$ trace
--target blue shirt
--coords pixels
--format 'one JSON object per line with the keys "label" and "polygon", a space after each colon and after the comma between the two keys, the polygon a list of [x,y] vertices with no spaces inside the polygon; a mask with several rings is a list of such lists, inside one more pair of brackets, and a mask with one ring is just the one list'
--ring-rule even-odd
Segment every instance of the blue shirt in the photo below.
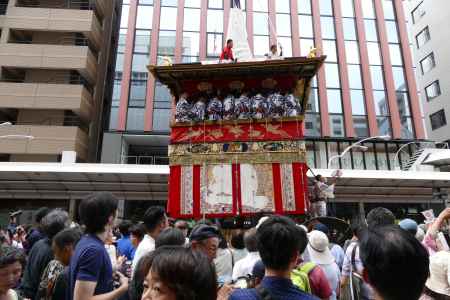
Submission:
{"label": "blue shirt", "polygon": [[128,260],[133,260],[133,258],[135,250],[132,244],[129,236],[122,236],[122,238],[117,241],[117,249],[120,257],[121,256],[125,256],[127,259]]}
{"label": "blue shirt", "polygon": [[98,295],[111,292],[113,288],[112,265],[104,244],[99,238],[93,235],[88,234],[83,236],[76,246],[74,253],[71,259],[69,270],[69,286],[67,299],[72,300],[74,292],[75,284],[77,280],[83,281],[96,282],[96,287],[93,295]]}
{"label": "blue shirt", "polygon": [[[277,277],[264,277],[260,285],[270,293],[272,297],[278,300],[319,300],[315,297],[302,291],[293,285],[292,281],[289,279]],[[232,293],[229,300],[260,300],[259,296],[255,289],[239,289]]]}

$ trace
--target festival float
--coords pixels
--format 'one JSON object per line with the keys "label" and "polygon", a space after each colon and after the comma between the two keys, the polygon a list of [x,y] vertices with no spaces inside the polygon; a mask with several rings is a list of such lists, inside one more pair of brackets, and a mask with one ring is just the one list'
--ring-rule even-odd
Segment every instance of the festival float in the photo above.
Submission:
{"label": "festival float", "polygon": [[167,210],[170,216],[176,218],[221,218],[270,213],[289,215],[304,215],[308,209],[308,185],[303,123],[305,111],[310,93],[312,79],[324,62],[325,57],[316,57],[314,48],[308,57],[265,59],[254,59],[250,57],[246,34],[242,27],[242,11],[238,8],[232,8],[229,35],[234,40],[238,53],[244,53],[246,57],[238,56],[238,61],[228,62],[217,61],[186,64],[172,64],[168,60],[164,66],[148,66],[150,72],[156,79],[169,88],[174,100],[169,150],[170,172]]}

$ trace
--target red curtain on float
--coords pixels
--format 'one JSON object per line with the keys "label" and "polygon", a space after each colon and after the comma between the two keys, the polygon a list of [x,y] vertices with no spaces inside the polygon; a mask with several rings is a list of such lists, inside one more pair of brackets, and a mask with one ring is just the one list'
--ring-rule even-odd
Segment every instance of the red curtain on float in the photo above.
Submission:
{"label": "red curtain on float", "polygon": [[168,213],[173,217],[178,218],[225,217],[244,216],[262,212],[282,214],[304,214],[307,210],[307,177],[306,173],[308,169],[305,163],[274,163],[270,164],[220,164],[210,165],[170,166]]}

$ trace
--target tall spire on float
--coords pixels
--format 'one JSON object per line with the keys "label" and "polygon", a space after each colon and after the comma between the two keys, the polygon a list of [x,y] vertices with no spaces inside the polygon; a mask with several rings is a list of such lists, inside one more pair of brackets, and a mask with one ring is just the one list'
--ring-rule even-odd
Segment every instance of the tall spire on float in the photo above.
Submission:
{"label": "tall spire on float", "polygon": [[240,0],[231,0],[231,5],[229,21],[227,36],[227,40],[232,38],[234,46],[233,49],[234,57],[241,61],[252,59],[253,55],[250,49],[248,41],[248,37],[246,28],[245,15],[241,9]]}

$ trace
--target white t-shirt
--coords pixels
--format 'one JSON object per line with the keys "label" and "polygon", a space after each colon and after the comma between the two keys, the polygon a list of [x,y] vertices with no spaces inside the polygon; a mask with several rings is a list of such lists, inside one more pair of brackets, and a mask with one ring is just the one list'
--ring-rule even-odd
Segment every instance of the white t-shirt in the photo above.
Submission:
{"label": "white t-shirt", "polygon": [[216,272],[219,282],[229,283],[231,280],[233,268],[233,261],[232,252],[230,249],[226,248],[227,249],[218,249],[216,258],[214,261]]}
{"label": "white t-shirt", "polygon": [[134,270],[137,265],[138,261],[145,255],[155,250],[155,241],[150,235],[146,234],[143,239],[139,244],[136,250],[134,258],[132,262],[132,271],[134,274]]}
{"label": "white t-shirt", "polygon": [[244,258],[240,260],[234,265],[232,279],[236,280],[240,277],[246,276],[253,273],[252,272],[253,268],[256,263],[257,262],[261,259],[259,253],[260,252],[249,252],[247,256]]}

